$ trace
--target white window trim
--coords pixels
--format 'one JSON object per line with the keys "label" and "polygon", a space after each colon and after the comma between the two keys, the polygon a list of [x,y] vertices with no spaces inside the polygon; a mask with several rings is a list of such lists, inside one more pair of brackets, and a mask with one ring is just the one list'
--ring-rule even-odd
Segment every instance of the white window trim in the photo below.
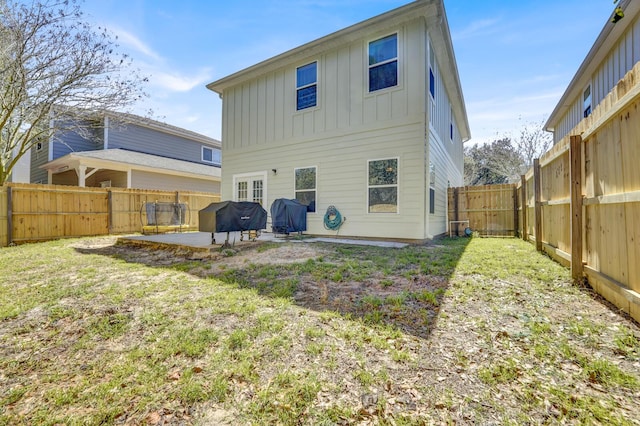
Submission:
{"label": "white window trim", "polygon": [[[399,29],[395,31],[378,35],[365,41],[364,56],[366,67],[364,67],[365,75],[364,81],[366,82],[365,93],[368,96],[372,96],[389,91],[398,90],[403,89],[403,82],[402,73],[404,59],[402,54],[403,50],[403,40],[402,33]],[[370,84],[369,75],[369,71],[372,66],[378,66],[385,63],[389,63],[395,60],[397,63],[397,83],[395,86],[391,86],[373,91],[369,91]],[[397,47],[397,55],[395,59],[392,59],[372,65],[369,64],[369,49],[370,43],[390,36],[392,35],[396,35]]]}
{"label": "white window trim", "polygon": [[[401,165],[399,157],[384,157],[382,158],[368,159],[366,163],[366,207],[366,214],[370,215],[393,214],[400,215],[400,175]],[[397,191],[396,196],[396,212],[370,212],[369,199],[369,190],[372,186],[369,183],[369,163],[374,161],[393,160],[394,158],[397,162],[397,180],[396,184],[388,185],[376,185],[372,187],[395,187],[396,187]]]}
{"label": "white window trim", "polygon": [[263,182],[263,203],[262,205],[268,213],[270,209],[267,209],[268,203],[268,190],[267,171],[258,171],[260,172],[255,172],[236,174],[232,176],[232,201],[238,201],[236,187],[237,189],[237,181],[241,179],[252,178],[261,178]]}
{"label": "white window trim", "polygon": [[[295,67],[295,97],[294,95],[295,103],[295,112],[300,113],[310,111],[319,108],[320,102],[320,92],[319,88],[320,72],[320,61],[316,59],[304,63]],[[309,87],[314,85],[316,86],[316,105],[302,109],[298,109],[297,100],[297,96],[298,90]],[[298,87],[297,74],[297,70],[302,67],[312,64],[312,63],[316,63],[316,79],[315,83],[306,85],[304,86]]]}
{"label": "white window trim", "polygon": [[[203,145],[201,148],[201,161],[207,163],[211,164],[215,164],[214,157],[214,148]],[[211,151],[211,156],[212,160],[211,161],[205,160],[204,155],[205,150],[207,150],[207,149]]]}
{"label": "white window trim", "polygon": [[[318,210],[318,166],[314,165],[315,166],[298,167],[294,168],[293,178],[294,198],[296,200],[296,193],[299,192],[296,188],[296,170],[314,168],[315,170],[315,186],[314,190],[316,194],[315,197],[315,203],[316,207],[314,212],[309,212],[307,213],[317,214]],[[311,191],[309,190],[300,190],[300,192],[307,191]]]}
{"label": "white window trim", "polygon": [[[429,164],[429,215],[436,215],[435,202],[437,194],[436,185],[437,177],[436,168],[436,164],[430,161]],[[434,201],[431,205],[431,190],[433,190],[434,196]]]}
{"label": "white window trim", "polygon": [[[582,100],[582,115],[581,119],[585,118],[593,113],[593,87],[591,83],[588,83],[583,89],[581,98]],[[589,114],[585,116],[585,113],[587,109],[587,101],[584,97],[584,95],[587,90],[589,90],[588,102]]]}

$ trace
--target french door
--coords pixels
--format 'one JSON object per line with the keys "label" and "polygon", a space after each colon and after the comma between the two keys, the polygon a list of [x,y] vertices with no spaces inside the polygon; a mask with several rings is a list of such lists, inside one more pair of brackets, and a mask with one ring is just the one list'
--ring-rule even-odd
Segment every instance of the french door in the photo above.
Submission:
{"label": "french door", "polygon": [[265,176],[261,173],[260,175],[242,176],[238,176],[234,177],[234,197],[236,201],[245,201],[256,202],[264,206],[265,202]]}

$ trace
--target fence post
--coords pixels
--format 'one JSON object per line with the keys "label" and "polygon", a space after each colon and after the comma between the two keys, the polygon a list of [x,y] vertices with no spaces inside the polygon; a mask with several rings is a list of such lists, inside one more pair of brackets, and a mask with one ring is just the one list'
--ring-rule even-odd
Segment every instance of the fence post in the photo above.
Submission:
{"label": "fence post", "polygon": [[582,236],[583,232],[582,223],[582,210],[583,206],[582,199],[582,137],[579,135],[575,136],[570,136],[570,177],[571,181],[570,192],[571,205],[570,203],[571,217],[571,272],[573,280],[577,281],[583,279],[582,246]]}
{"label": "fence post", "polygon": [[518,199],[518,195],[517,184],[514,184],[513,191],[513,195],[514,217],[514,238],[518,238],[519,228],[519,220]]}
{"label": "fence post", "polygon": [[108,202],[107,206],[108,212],[107,216],[108,224],[108,231],[109,235],[111,235],[113,226],[113,201],[112,192],[109,188],[107,191],[107,202]]}
{"label": "fence post", "polygon": [[454,221],[456,221],[455,225],[456,229],[456,234],[455,232],[456,237],[459,236],[459,224],[456,222],[459,221],[459,188],[457,187],[453,189],[454,203]]}
{"label": "fence post", "polygon": [[521,192],[522,221],[522,231],[521,235],[522,239],[526,241],[528,240],[527,225],[527,213],[528,209],[526,193],[526,175],[521,175],[521,183],[522,187]]}
{"label": "fence post", "polygon": [[541,194],[541,169],[539,159],[534,159],[534,189],[535,211],[535,215],[534,232],[536,244],[536,251],[542,251],[542,217]]}
{"label": "fence post", "polygon": [[13,207],[12,202],[12,186],[8,184],[7,189],[7,246],[11,245],[13,237],[12,234],[13,231],[12,214]]}

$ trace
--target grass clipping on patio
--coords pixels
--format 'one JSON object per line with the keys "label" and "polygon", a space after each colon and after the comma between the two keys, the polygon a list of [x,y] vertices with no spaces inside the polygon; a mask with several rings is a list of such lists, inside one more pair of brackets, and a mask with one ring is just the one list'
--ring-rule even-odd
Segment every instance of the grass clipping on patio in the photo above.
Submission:
{"label": "grass clipping on patio", "polygon": [[0,424],[424,424],[444,422],[494,424],[551,423],[592,423],[638,424],[640,420],[640,328],[585,288],[571,284],[568,271],[537,252],[528,244],[516,239],[444,239],[429,245],[395,249],[300,242],[255,244],[200,259],[191,254],[116,245],[113,237],[52,242],[0,249]]}

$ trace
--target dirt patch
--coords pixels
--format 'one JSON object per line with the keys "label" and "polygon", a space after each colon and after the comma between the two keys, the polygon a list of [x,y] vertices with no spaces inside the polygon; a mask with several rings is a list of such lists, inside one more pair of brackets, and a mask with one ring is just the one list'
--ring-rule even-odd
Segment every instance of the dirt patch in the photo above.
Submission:
{"label": "dirt patch", "polygon": [[0,380],[0,423],[81,422],[97,424],[517,424],[640,424],[636,408],[640,392],[640,328],[586,288],[573,287],[568,272],[520,241],[444,241],[434,245],[391,249],[299,242],[249,244],[204,255],[186,250],[120,245],[111,237],[78,240],[12,248],[4,251],[2,299],[11,296],[11,303],[0,304]]}

